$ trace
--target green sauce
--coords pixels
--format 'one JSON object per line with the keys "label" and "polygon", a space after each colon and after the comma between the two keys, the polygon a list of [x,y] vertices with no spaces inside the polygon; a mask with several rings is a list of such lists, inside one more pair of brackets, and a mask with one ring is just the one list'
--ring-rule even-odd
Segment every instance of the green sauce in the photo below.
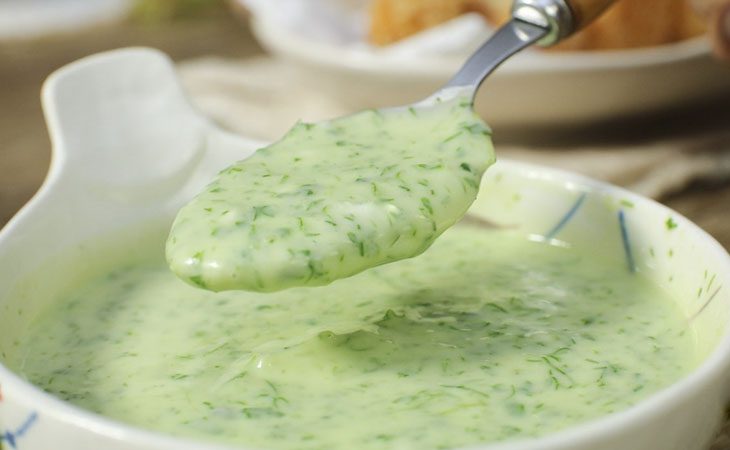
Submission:
{"label": "green sauce", "polygon": [[445,230],[461,218],[475,198],[483,172],[494,162],[489,129],[473,111],[468,99],[458,98],[431,107],[372,110],[319,124],[298,123],[283,139],[226,169],[178,214],[167,242],[167,259],[172,270],[182,279],[204,288],[216,291],[235,289],[258,291],[273,291],[295,286],[318,286],[358,273],[367,268],[420,254]]}
{"label": "green sauce", "polygon": [[122,421],[178,435],[266,449],[441,449],[545,434],[625,408],[680,378],[694,366],[693,333],[671,299],[639,274],[629,274],[623,265],[604,261],[590,249],[561,248],[528,241],[514,231],[485,230],[465,223],[446,232],[422,256],[384,265],[323,287],[294,288],[271,294],[236,291],[216,293],[188,286],[170,273],[160,257],[142,261],[119,261],[119,269],[90,281],[50,308],[30,329],[18,354],[25,356],[8,364],[50,393],[81,406]]}

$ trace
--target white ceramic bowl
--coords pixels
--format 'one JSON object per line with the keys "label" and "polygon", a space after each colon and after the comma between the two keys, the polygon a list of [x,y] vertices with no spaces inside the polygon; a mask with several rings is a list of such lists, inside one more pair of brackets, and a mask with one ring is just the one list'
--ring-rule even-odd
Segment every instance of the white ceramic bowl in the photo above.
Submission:
{"label": "white ceramic bowl", "polygon": [[[83,243],[151,221],[169,223],[176,209],[222,167],[251,153],[260,143],[222,132],[188,106],[169,59],[155,50],[129,49],[88,57],[54,73],[44,87],[43,100],[55,152],[50,172],[41,190],[0,233],[0,360],[14,351],[14,342],[58,287],[68,270],[48,271],[30,288],[22,305],[15,303],[9,293],[53,255],[83,250]],[[502,161],[490,169],[472,213],[521,229],[524,233],[552,237],[571,244],[600,247],[621,264],[633,265],[672,293],[694,328],[703,362],[694,372],[627,410],[540,438],[475,447],[488,450],[545,449],[701,449],[709,443],[719,424],[730,392],[730,322],[730,256],[716,241],[680,215],[652,201],[626,191],[576,175],[535,166]],[[0,364],[0,443],[7,449],[64,449],[83,450],[116,449],[212,449],[223,447],[171,437],[117,423],[49,396]],[[676,227],[666,227],[669,218]]]}
{"label": "white ceramic bowl", "polygon": [[[477,100],[477,109],[493,127],[516,126],[583,125],[597,121],[639,116],[730,95],[730,69],[712,58],[709,44],[704,36],[678,43],[632,50],[573,52],[544,52],[529,50],[512,58],[491,75],[480,90]],[[307,69],[316,88],[355,109],[405,104],[424,98],[444,84],[460,67],[467,56],[454,55],[393,53],[377,51],[363,42],[357,45],[314,38],[267,16],[254,16],[251,22],[252,30],[262,45],[272,53],[292,61]]]}

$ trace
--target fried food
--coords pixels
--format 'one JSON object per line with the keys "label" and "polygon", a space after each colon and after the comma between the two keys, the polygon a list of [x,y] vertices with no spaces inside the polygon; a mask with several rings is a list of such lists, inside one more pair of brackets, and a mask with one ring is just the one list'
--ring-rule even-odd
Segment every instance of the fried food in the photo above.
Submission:
{"label": "fried food", "polygon": [[[585,29],[551,49],[558,50],[593,50],[647,47],[680,41],[704,33],[705,28],[701,20],[693,12],[688,0],[619,0],[601,17]],[[371,15],[370,40],[377,45],[386,45],[469,12],[478,12],[490,23],[498,26],[510,18],[511,0],[372,0]]]}

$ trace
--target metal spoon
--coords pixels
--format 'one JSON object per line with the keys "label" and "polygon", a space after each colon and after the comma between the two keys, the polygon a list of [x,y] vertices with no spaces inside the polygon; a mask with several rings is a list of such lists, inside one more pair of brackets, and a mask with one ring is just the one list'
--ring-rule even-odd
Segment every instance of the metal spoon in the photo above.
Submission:
{"label": "metal spoon", "polygon": [[463,95],[470,93],[472,100],[485,78],[507,59],[519,51],[535,43],[542,46],[550,46],[569,36],[589,23],[603,12],[606,8],[612,4],[614,0],[514,0],[512,10],[512,19],[500,28],[470,57],[462,67],[438,92],[423,102],[431,103],[432,99],[450,97],[454,94]]}
{"label": "metal spoon", "polygon": [[[609,4],[610,0],[516,0],[512,19],[481,47],[440,91],[418,104],[352,115],[349,121],[368,120],[358,134],[345,135],[344,118],[317,128],[312,124],[300,124],[275,145],[225,170],[179,213],[173,225],[166,250],[171,269],[187,282],[212,290],[243,289],[266,292],[297,286],[320,286],[382,264],[417,255],[430,245],[442,232],[460,218],[475,198],[482,172],[494,161],[487,127],[468,108],[480,84],[491,71],[511,55],[535,42],[550,45],[571,33]],[[406,126],[407,139],[400,141],[395,129],[385,128],[383,110],[416,124],[416,132]],[[384,161],[393,169],[393,155],[407,162],[393,175],[377,165]],[[445,100],[450,102],[436,112],[422,112]],[[454,146],[459,135],[466,141],[465,147]],[[439,122],[455,114],[460,122]],[[342,185],[348,183],[352,190],[339,194]],[[428,162],[437,169],[424,172],[418,166],[429,167]],[[298,149],[301,156],[292,157],[292,149]],[[363,132],[372,133],[373,139],[362,137]],[[392,194],[377,195],[378,190]]]}

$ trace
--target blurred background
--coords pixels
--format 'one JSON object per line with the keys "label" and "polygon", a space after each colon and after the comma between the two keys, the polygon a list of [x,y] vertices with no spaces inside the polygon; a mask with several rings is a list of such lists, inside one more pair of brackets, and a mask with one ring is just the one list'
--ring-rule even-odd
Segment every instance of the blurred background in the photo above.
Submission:
{"label": "blurred background", "polygon": [[[406,103],[424,97],[444,83],[466,58],[507,16],[510,2],[506,0],[0,0],[0,225],[5,224],[41,185],[52,155],[38,96],[44,79],[57,68],[88,55],[127,46],[153,46],[170,55],[194,104],[225,128],[266,142],[277,138],[297,120],[319,120],[365,108]],[[707,33],[708,23],[687,0],[620,0],[598,23],[553,49],[532,49],[507,62],[482,86],[476,107],[493,128],[499,156],[566,168],[622,185],[656,199],[682,212],[730,248],[730,64],[715,59]]]}
{"label": "blurred background", "polygon": [[[0,226],[4,225],[41,185],[50,163],[51,147],[44,123],[39,94],[45,77],[62,66],[87,55],[128,46],[150,46],[166,52],[176,63],[182,82],[195,105],[225,128],[266,142],[277,138],[298,119],[313,121],[372,107],[401,104],[422,98],[443,84],[473,50],[507,17],[508,0],[0,0]],[[477,100],[477,109],[493,127],[498,157],[521,159],[577,171],[624,186],[657,199],[689,217],[730,249],[730,65],[715,58],[706,29],[730,24],[712,24],[685,0],[622,0],[599,22],[555,49],[533,49],[506,63],[485,83]],[[719,437],[714,449],[730,449],[727,431]]]}

